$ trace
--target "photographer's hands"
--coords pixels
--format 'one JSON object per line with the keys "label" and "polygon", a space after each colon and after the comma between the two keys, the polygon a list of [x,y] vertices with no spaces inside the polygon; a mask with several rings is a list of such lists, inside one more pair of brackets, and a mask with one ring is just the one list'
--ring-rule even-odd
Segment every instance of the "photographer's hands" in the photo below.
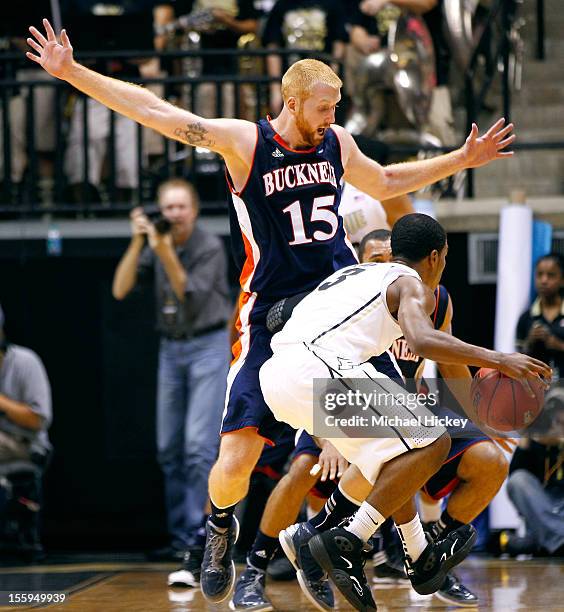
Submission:
{"label": "photographer's hands", "polygon": [[132,235],[132,240],[136,241],[147,237],[148,243],[152,250],[160,257],[164,251],[173,250],[173,243],[172,236],[170,232],[164,234],[158,233],[154,225],[149,219],[141,207],[135,207],[130,213],[130,223]]}

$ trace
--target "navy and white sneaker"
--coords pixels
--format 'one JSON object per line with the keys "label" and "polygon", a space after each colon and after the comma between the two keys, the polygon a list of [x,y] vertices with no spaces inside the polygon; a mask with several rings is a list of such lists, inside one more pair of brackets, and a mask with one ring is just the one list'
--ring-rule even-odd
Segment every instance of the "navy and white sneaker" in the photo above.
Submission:
{"label": "navy and white sneaker", "polygon": [[313,557],[308,547],[309,542],[318,532],[306,522],[295,524],[280,532],[279,539],[282,549],[294,567],[299,584],[304,594],[317,609],[324,611],[330,611],[334,609],[335,602],[333,592],[326,573],[320,567]]}
{"label": "navy and white sneaker", "polygon": [[310,539],[309,548],[314,558],[326,572],[342,594],[353,607],[362,612],[376,612],[376,604],[373,598],[364,570],[364,565],[367,557],[365,553],[365,543],[354,534],[341,527],[335,527]]}
{"label": "navy and white sneaker", "polygon": [[463,525],[436,542],[431,540],[416,562],[412,562],[408,555],[406,555],[406,569],[412,585],[416,592],[422,595],[433,594],[441,588],[449,571],[463,560],[470,553],[478,534],[472,525]]}
{"label": "navy and white sneaker", "polygon": [[463,585],[454,573],[449,572],[442,586],[435,594],[436,597],[443,601],[452,605],[463,607],[475,607],[479,604],[478,596]]}
{"label": "navy and white sneaker", "polygon": [[231,528],[219,529],[208,519],[206,525],[206,542],[201,570],[200,582],[202,591],[205,599],[213,603],[220,603],[230,596],[234,586],[236,576],[235,565],[233,558],[233,549],[239,534],[239,523],[234,515]]}
{"label": "navy and white sneaker", "polygon": [[244,610],[246,611],[251,610],[257,612],[265,612],[274,610],[273,605],[265,594],[265,572],[254,567],[247,560],[247,567],[236,583],[233,598],[229,604],[230,609],[235,611]]}
{"label": "navy and white sneaker", "polygon": [[169,574],[167,584],[171,586],[192,588],[200,586],[200,580],[201,566],[203,558],[203,548],[199,547],[191,547],[184,553],[184,557],[182,565],[180,569]]}

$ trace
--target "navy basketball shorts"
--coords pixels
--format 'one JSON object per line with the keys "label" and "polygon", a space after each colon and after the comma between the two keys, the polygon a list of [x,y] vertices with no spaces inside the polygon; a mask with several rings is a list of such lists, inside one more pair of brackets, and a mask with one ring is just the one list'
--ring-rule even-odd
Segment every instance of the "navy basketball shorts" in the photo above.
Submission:
{"label": "navy basketball shorts", "polygon": [[457,473],[458,467],[464,454],[468,449],[476,444],[484,442],[491,442],[490,438],[484,435],[479,435],[472,438],[452,438],[451,443],[451,447],[447,458],[437,473],[432,476],[423,487],[423,491],[433,499],[439,500],[451,493],[460,482]]}
{"label": "navy basketball shorts", "polygon": [[284,424],[284,428],[276,434],[275,447],[266,443],[254,471],[266,474],[273,480],[277,481],[284,475],[286,466],[289,460],[293,455],[295,445],[296,431],[288,425]]}
{"label": "navy basketball shorts", "polygon": [[247,428],[254,428],[267,444],[274,445],[278,437],[282,436],[284,429],[287,425],[276,420],[264,400],[259,381],[259,369],[272,355],[270,344],[272,335],[266,327],[266,316],[273,302],[260,302],[255,294],[247,294],[242,295],[239,315],[240,325],[240,337],[234,348],[235,358],[232,363],[228,374],[225,406],[220,433],[225,434]]}

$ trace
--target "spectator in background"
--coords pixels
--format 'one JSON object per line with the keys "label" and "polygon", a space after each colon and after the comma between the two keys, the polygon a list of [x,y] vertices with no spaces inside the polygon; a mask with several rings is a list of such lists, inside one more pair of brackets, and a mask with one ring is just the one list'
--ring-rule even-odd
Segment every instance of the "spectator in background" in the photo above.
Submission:
{"label": "spectator in background", "polygon": [[[263,35],[263,46],[269,48],[282,48],[311,51],[331,55],[336,60],[343,60],[348,35],[345,28],[346,14],[341,0],[277,0],[267,20]],[[283,59],[278,55],[270,55],[267,59],[267,70],[270,77],[276,80],[271,83],[270,94],[270,108],[272,113],[278,114],[282,107],[282,96],[280,86],[280,81],[283,71]],[[339,72],[337,65],[332,65],[334,71]],[[290,63],[295,59],[287,58]]]}
{"label": "spectator in background", "polygon": [[[47,432],[52,420],[51,389],[43,363],[37,354],[30,349],[10,343],[4,333],[4,315],[0,307],[0,464],[4,464],[19,461],[31,462],[41,469],[45,466],[51,451],[51,446]],[[20,531],[17,535],[19,544],[34,552],[40,552],[38,513],[41,501],[41,485],[40,478],[23,476],[13,482],[14,492],[17,488],[17,503],[24,506],[16,514],[27,517],[20,526]]]}
{"label": "spectator in background", "polygon": [[[238,58],[229,52],[238,48],[238,43],[241,36],[247,34],[253,34],[257,32],[259,14],[253,4],[253,0],[171,0],[167,2],[159,2],[159,9],[165,17],[161,19],[161,26],[185,14],[203,14],[206,10],[210,15],[210,20],[198,19],[203,25],[201,29],[194,27],[200,37],[200,49],[205,50],[226,50],[224,55],[203,56],[201,78],[209,76],[235,76],[238,72]],[[235,93],[232,83],[225,83],[222,88],[223,109],[217,110],[216,84],[211,82],[199,85],[197,89],[195,112],[205,117],[211,118],[219,115],[233,117],[235,113],[234,97]]]}
{"label": "spectator in background", "polygon": [[[20,187],[29,162],[27,154],[27,122],[33,119],[27,114],[27,103],[32,91],[34,104],[34,149],[38,155],[39,164],[36,170],[41,182],[40,186],[48,187],[53,175],[53,156],[55,148],[55,124],[54,119],[55,89],[54,85],[56,81],[42,70],[22,63],[17,64],[1,61],[0,78],[16,79],[22,83],[21,87],[8,90],[8,109],[3,112],[9,111],[11,181]],[[50,0],[25,0],[21,2],[0,2],[0,61],[4,52],[25,52],[27,47],[28,25],[31,19],[40,20],[45,17],[52,18]],[[0,120],[0,180],[5,180],[6,169],[4,164],[3,121]],[[45,81],[47,85],[30,88],[25,84],[29,81]],[[22,193],[20,188],[17,200],[27,199],[29,194]],[[47,189],[45,196],[51,195]]]}
{"label": "spectator in background", "polygon": [[507,489],[508,495],[526,524],[526,537],[513,536],[508,540],[507,551],[511,554],[547,554],[560,557],[564,556],[564,388],[554,388],[547,394],[544,410],[540,418],[543,424],[534,423],[535,431],[541,426],[544,431],[530,439],[525,438],[521,439],[511,462]]}
{"label": "spectator in background", "polygon": [[37,354],[30,349],[8,342],[3,330],[4,320],[3,312],[0,307],[0,462],[16,460],[32,460],[32,455],[36,454],[45,456],[50,452],[51,448],[47,432],[52,420],[51,389],[43,363]]}
{"label": "spectator in background", "polygon": [[193,186],[181,179],[172,179],[159,186],[158,201],[163,219],[152,223],[140,207],[131,212],[132,240],[116,270],[113,283],[113,296],[120,301],[139,283],[151,282],[154,286],[158,329],[161,335],[159,358],[157,406],[157,442],[158,460],[164,474],[167,517],[171,546],[159,553],[160,557],[173,559],[186,550],[194,564],[194,572],[199,571],[204,540],[199,541],[198,532],[203,523],[207,494],[208,473],[216,457],[229,361],[228,333],[226,327],[231,308],[228,291],[226,255],[220,239],[204,230],[197,222],[198,198]]}
{"label": "spectator in background", "polygon": [[[86,99],[88,136],[88,155],[87,188],[83,189],[85,176],[84,115],[82,100],[77,97],[72,115],[65,160],[65,168],[70,186],[69,199],[75,202],[100,202],[100,189],[106,157],[110,155],[110,147],[114,146],[117,194],[117,200],[131,201],[133,190],[139,186],[138,147],[139,143],[137,126],[134,122],[118,114],[114,115],[115,141],[110,143],[111,113],[107,108],[90,98]],[[153,46],[153,8],[157,0],[113,0],[102,3],[97,0],[62,0],[61,7],[64,23],[68,30],[77,32],[77,40],[84,52],[113,51],[118,55],[122,50],[151,50]],[[86,64],[117,79],[130,80],[141,77],[140,66],[145,60],[117,58],[109,60],[98,60]]]}
{"label": "spectator in background", "polygon": [[562,289],[564,285],[564,258],[559,253],[551,253],[542,257],[536,262],[535,271],[535,288],[538,296],[529,309],[522,314],[517,324],[516,343],[519,350],[531,356],[542,360],[552,367],[554,381],[559,380],[564,374],[564,301],[562,295]]}

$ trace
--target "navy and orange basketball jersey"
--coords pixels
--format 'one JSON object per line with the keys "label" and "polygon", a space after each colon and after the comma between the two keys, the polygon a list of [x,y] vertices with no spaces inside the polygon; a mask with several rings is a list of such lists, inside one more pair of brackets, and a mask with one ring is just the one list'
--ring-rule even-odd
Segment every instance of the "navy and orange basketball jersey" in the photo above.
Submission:
{"label": "navy and orange basketball jersey", "polygon": [[254,158],[247,182],[239,193],[234,190],[229,176],[227,176],[232,193],[233,206],[230,206],[230,222],[234,258],[240,272],[241,288],[247,292],[256,292],[261,300],[274,301],[304,291],[313,290],[321,281],[339,269],[357,262],[354,250],[346,238],[342,220],[337,213],[340,201],[343,170],[340,143],[333,129],[326,130],[323,141],[318,146],[305,150],[292,150],[275,131],[268,120],[260,120],[257,125],[258,132]]}
{"label": "navy and orange basketball jersey", "polygon": [[[408,345],[406,340],[402,337],[394,341],[390,350],[395,358],[400,369],[406,380],[412,379],[416,378],[417,372],[424,359],[412,352]],[[435,291],[435,296],[436,302],[435,309],[431,317],[434,326],[437,330],[441,328],[444,322],[448,307],[449,299],[449,294],[444,286],[439,285]]]}

